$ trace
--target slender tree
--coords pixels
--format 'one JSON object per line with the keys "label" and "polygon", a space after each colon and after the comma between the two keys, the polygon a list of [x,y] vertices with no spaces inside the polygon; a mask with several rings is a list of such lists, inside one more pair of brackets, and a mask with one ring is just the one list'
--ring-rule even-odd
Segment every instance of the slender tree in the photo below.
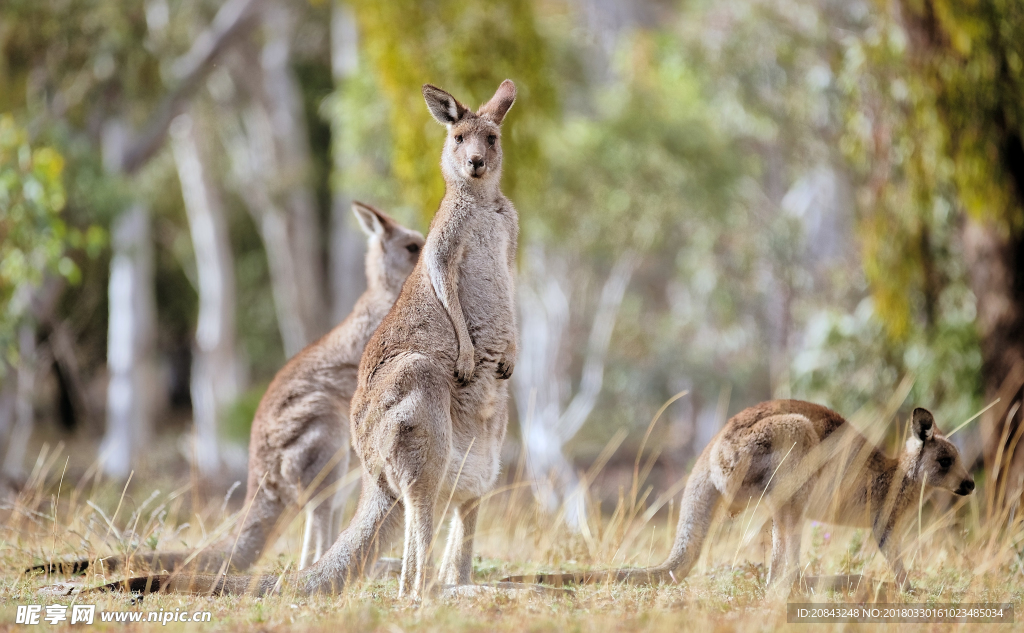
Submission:
{"label": "slender tree", "polygon": [[202,158],[192,117],[183,113],[171,125],[172,147],[185,205],[196,263],[199,291],[199,310],[191,377],[192,408],[195,427],[195,453],[198,467],[205,475],[219,470],[218,439],[218,420],[226,406],[234,401],[239,392],[237,359],[235,353],[235,282],[233,262],[223,205]]}

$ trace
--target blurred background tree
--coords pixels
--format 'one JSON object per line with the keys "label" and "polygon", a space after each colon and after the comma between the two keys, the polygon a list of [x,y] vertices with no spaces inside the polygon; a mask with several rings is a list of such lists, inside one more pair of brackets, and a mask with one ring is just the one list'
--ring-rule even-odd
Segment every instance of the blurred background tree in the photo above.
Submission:
{"label": "blurred background tree", "polygon": [[960,230],[970,286],[977,300],[976,328],[981,344],[983,382],[986,399],[1001,401],[983,420],[985,467],[995,468],[997,457],[1006,448],[1005,479],[1013,483],[1005,488],[1010,497],[1020,496],[1014,487],[1024,472],[1024,453],[1009,454],[1024,420],[1021,410],[1024,384],[1024,148],[1024,47],[1020,34],[1024,28],[1024,9],[1016,2],[961,3],[936,0],[901,2],[914,57],[912,63],[933,99],[937,116],[928,117],[942,136],[952,167],[949,177],[955,185],[958,204],[963,214]]}
{"label": "blurred background tree", "polygon": [[[31,206],[50,231],[32,232],[31,240],[47,240],[46,260],[18,278],[44,290],[54,277],[51,316],[35,317],[25,332],[4,259],[4,344],[11,367],[0,391],[0,430],[11,428],[18,392],[32,432],[29,454],[53,439],[75,443],[82,470],[97,458],[96,436],[135,438],[113,448],[106,472],[127,476],[149,434],[172,439],[156,460],[175,473],[192,466],[212,481],[244,471],[249,424],[263,389],[285,360],[345,316],[361,290],[363,239],[349,219],[350,200],[362,199],[425,231],[444,189],[437,164],[444,132],[428,117],[419,86],[434,82],[476,108],[505,77],[516,81],[520,97],[506,124],[504,189],[522,213],[520,299],[523,360],[516,369],[509,455],[523,454],[543,508],[558,509],[605,446],[621,442],[593,490],[611,499],[630,481],[636,449],[655,410],[682,391],[652,433],[658,454],[649,481],[662,490],[678,479],[729,414],[770,397],[807,397],[849,414],[886,401],[905,375],[915,379],[904,409],[923,404],[935,411],[943,428],[957,424],[997,396],[1003,398],[981,425],[956,436],[972,459],[1017,442],[1023,376],[1021,262],[1022,11],[1014,2],[807,0],[500,0],[496,2],[212,0],[13,0],[0,9],[0,112],[36,164],[4,153],[2,188],[38,195],[37,178],[49,206]],[[27,248],[18,241],[7,206],[0,221],[5,253]],[[117,393],[148,394],[144,408],[118,404]],[[125,321],[149,338],[128,338]],[[579,522],[582,503],[565,520]]]}
{"label": "blurred background tree", "polygon": [[62,156],[51,147],[30,147],[25,131],[17,125],[12,115],[4,115],[0,120],[0,290],[0,301],[6,307],[0,318],[0,341],[7,363],[17,365],[16,334],[23,321],[31,317],[31,302],[47,274],[63,276],[73,282],[79,281],[80,271],[73,261],[65,255],[67,248],[81,244],[82,235],[70,231],[60,216],[65,204],[65,193],[62,180],[64,161]]}

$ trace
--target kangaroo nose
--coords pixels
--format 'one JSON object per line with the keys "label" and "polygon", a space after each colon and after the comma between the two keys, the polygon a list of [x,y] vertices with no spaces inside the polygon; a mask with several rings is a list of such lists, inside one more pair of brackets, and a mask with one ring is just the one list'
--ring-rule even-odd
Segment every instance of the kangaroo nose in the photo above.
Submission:
{"label": "kangaroo nose", "polygon": [[975,488],[975,484],[973,480],[969,479],[964,479],[959,487],[955,492],[956,495],[965,496],[971,494]]}
{"label": "kangaroo nose", "polygon": [[469,158],[469,165],[475,170],[476,170],[483,166],[484,162],[483,157],[477,156],[473,156]]}

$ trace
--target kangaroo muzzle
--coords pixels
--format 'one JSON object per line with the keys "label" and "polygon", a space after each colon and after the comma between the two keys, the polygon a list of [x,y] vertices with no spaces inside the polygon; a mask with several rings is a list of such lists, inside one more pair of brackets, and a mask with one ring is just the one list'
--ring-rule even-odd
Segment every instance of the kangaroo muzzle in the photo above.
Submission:
{"label": "kangaroo muzzle", "polygon": [[467,168],[470,175],[474,178],[479,178],[486,172],[487,168],[484,158],[481,156],[471,156],[467,161]]}
{"label": "kangaroo muzzle", "polygon": [[966,496],[970,494],[974,491],[975,487],[975,482],[971,479],[964,479],[961,483],[955,493],[960,496]]}

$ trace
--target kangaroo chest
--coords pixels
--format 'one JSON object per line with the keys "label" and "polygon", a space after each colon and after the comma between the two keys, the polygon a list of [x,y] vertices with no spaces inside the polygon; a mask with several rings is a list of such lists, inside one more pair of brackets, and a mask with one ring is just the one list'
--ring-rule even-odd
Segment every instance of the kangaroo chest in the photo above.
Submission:
{"label": "kangaroo chest", "polygon": [[514,260],[514,253],[510,252],[514,245],[515,222],[508,212],[501,213],[488,209],[472,222],[459,266],[459,298],[470,334],[477,352],[485,359],[489,359],[503,352],[509,343],[515,321],[513,300],[514,292],[514,282],[510,262]]}

